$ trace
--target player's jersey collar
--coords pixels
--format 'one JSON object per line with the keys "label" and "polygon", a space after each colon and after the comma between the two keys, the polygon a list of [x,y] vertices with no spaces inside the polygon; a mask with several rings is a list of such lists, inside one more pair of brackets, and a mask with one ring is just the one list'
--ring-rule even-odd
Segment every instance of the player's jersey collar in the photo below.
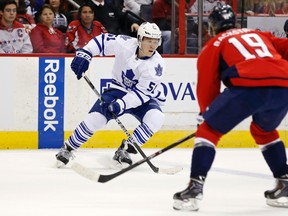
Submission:
{"label": "player's jersey collar", "polygon": [[139,58],[137,57],[139,49],[139,47],[137,47],[135,54],[137,58],[142,60],[146,60],[152,57],[156,52],[156,50],[151,57],[147,56],[146,56]]}

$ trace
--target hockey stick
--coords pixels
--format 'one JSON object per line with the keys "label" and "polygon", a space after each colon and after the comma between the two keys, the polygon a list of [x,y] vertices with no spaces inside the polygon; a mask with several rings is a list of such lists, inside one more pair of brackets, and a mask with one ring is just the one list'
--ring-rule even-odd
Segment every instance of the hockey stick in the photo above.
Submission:
{"label": "hockey stick", "polygon": [[[133,145],[141,155],[143,158],[147,158],[147,157],[140,147],[138,146],[133,138],[125,127],[115,114],[112,113],[113,118],[114,118],[117,123],[121,128],[128,138],[132,141]],[[156,167],[148,160],[150,159],[146,160],[146,161],[151,168],[155,173],[161,173],[174,174],[182,170],[182,168],[178,167],[177,168],[164,169]],[[102,97],[88,77],[83,73],[82,77],[85,79],[88,84],[98,97],[100,100],[104,102]],[[173,172],[175,173],[172,173]]]}
{"label": "hockey stick", "polygon": [[147,157],[146,157],[139,161],[119,171],[112,174],[105,175],[103,174],[99,174],[95,171],[82,165],[78,163],[73,163],[71,167],[75,172],[84,177],[90,180],[97,182],[104,183],[109,181],[115,178],[116,177],[121,175],[148,161],[171,149],[184,142],[194,137],[196,133],[193,133],[175,142]]}

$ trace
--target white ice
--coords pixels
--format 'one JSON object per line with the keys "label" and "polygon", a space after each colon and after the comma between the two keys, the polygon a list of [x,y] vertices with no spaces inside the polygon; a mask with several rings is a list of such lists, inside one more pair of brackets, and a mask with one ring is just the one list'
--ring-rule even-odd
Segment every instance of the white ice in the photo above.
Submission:
{"label": "white ice", "polygon": [[[265,190],[274,188],[274,181],[269,170],[266,165],[259,149],[217,149],[216,159],[206,181],[204,189],[204,196],[198,212],[181,212],[172,209],[173,194],[186,188],[189,179],[191,155],[192,149],[184,149],[176,148],[163,153],[151,161],[156,166],[164,168],[179,166],[184,168],[181,172],[174,175],[157,174],[153,172],[146,163],[106,183],[93,182],[80,176],[70,169],[72,161],[64,168],[58,170],[55,166],[55,155],[58,149],[32,150],[0,150],[0,216],[138,216],[184,216],[188,215],[211,216],[250,216],[288,216],[288,209],[271,207],[267,206],[263,195]],[[108,174],[118,171],[111,169],[111,159],[115,149],[81,149],[75,152],[76,157],[74,160],[102,174]],[[144,149],[144,151],[148,156],[159,149]],[[134,161],[141,160],[140,154],[133,156]]]}

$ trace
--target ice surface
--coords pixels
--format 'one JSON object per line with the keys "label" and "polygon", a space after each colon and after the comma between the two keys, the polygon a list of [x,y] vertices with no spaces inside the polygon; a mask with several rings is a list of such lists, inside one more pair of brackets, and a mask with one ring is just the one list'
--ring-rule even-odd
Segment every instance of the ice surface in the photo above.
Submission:
{"label": "ice surface", "polygon": [[[0,216],[7,216],[122,216],[183,216],[187,215],[212,216],[236,216],[240,215],[247,216],[251,215],[256,216],[284,216],[288,215],[288,208],[273,208],[266,205],[263,191],[274,188],[274,180],[262,157],[260,150],[256,149],[218,149],[212,169],[208,176],[204,189],[204,196],[198,212],[181,212],[172,209],[173,194],[186,188],[189,178],[191,154],[192,149],[172,149],[151,160],[155,166],[166,168],[180,166],[184,168],[181,172],[174,175],[155,174],[146,163],[106,183],[98,183],[90,181],[75,173],[70,167],[73,161],[64,168],[56,169],[55,155],[58,149],[32,150],[0,150]],[[111,166],[111,159],[115,149],[79,149],[76,153],[75,161],[104,174],[116,172]],[[159,149],[144,149],[144,151],[148,156]],[[139,154],[131,157],[136,161],[142,159]]]}

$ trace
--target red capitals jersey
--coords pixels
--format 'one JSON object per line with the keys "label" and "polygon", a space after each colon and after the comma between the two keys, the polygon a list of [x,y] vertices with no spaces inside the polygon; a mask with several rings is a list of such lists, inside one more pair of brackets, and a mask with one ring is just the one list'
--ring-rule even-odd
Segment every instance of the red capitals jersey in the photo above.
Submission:
{"label": "red capitals jersey", "polygon": [[91,29],[88,29],[83,26],[79,20],[74,20],[69,24],[66,35],[66,42],[67,50],[74,52],[75,52],[75,50],[79,48],[83,48],[90,40],[99,35],[102,33],[107,33],[107,31],[103,25],[99,22],[94,20]]}
{"label": "red capitals jersey", "polygon": [[33,52],[36,53],[66,53],[66,49],[65,44],[63,33],[59,30],[55,28],[51,28],[49,29],[46,25],[39,23],[32,30],[30,34],[31,41],[33,46]]}
{"label": "red capitals jersey", "polygon": [[221,80],[226,87],[237,86],[251,87],[272,86],[277,86],[288,87],[288,40],[285,38],[280,38],[274,37],[270,32],[262,32],[250,29],[231,29],[224,32],[220,33],[209,41],[203,49],[199,56],[197,64],[198,74],[197,93],[198,101],[200,108],[200,112],[204,112],[207,107],[220,93]]}

